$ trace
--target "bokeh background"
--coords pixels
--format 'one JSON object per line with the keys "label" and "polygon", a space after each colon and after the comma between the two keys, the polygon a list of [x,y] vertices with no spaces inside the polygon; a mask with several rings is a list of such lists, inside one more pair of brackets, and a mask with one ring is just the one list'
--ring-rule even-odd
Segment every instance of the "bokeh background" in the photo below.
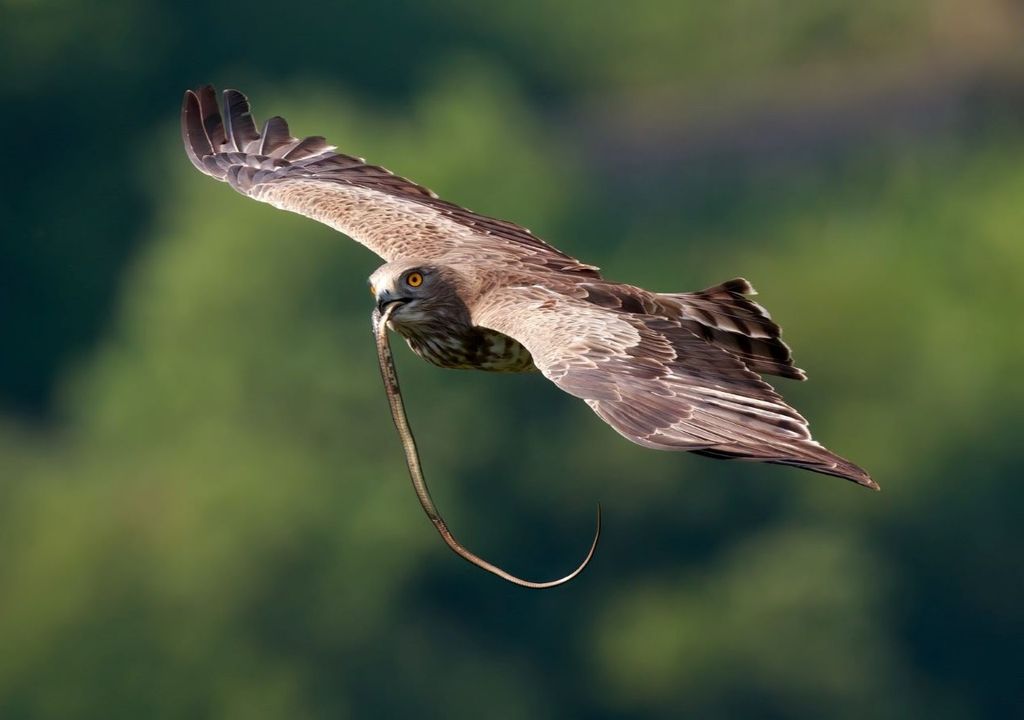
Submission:
{"label": "bokeh background", "polygon": [[[653,0],[282,2],[0,0],[0,78],[4,173],[0,229],[0,718],[620,718],[1019,718],[1024,617],[1021,442],[1024,280],[1024,5],[1014,0]],[[531,593],[506,585],[451,556],[426,521],[410,488],[375,366],[365,281],[378,259],[328,228],[250,201],[194,172],[181,151],[177,117],[182,90],[208,81],[249,93],[259,119],[282,113],[299,134],[320,134],[476,210],[516,221],[617,279],[663,291],[698,289],[741,274],[754,282],[812,380],[778,383],[826,444],[871,469],[883,493],[792,469],[721,462],[636,448],[542,378],[439,371],[398,349],[403,384],[436,498],[454,529],[468,545],[518,574],[540,579],[562,575],[585,552],[598,499],[606,510],[606,533],[593,566],[556,592]]]}

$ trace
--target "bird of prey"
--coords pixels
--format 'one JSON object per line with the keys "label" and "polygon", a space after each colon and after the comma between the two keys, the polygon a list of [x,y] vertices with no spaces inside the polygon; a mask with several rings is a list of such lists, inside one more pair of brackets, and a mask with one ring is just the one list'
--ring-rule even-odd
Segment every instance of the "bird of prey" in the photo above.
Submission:
{"label": "bird of prey", "polygon": [[324,223],[367,247],[386,262],[369,277],[379,310],[389,309],[389,327],[403,336],[415,354],[440,367],[506,372],[540,372],[562,390],[585,401],[598,416],[628,440],[651,449],[692,451],[706,456],[789,465],[843,478],[873,489],[879,488],[865,470],[825,448],[811,437],[807,421],[762,378],[764,374],[804,381],[776,324],[764,308],[750,299],[755,290],[741,277],[697,292],[661,293],[605,279],[598,269],[563,253],[517,224],[481,215],[441,199],[430,190],[360,158],[339,152],[321,136],[294,138],[284,118],[272,117],[259,129],[244,94],[226,89],[221,110],[211,85],[185,93],[180,124],[185,148],[194,167],[249,197]]}

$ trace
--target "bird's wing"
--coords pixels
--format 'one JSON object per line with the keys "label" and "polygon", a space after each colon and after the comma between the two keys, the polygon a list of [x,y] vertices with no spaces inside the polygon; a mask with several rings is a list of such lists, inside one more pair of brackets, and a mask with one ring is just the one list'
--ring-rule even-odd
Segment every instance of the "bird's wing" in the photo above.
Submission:
{"label": "bird's wing", "polygon": [[481,296],[471,309],[474,323],[515,338],[530,351],[538,369],[563,390],[586,401],[601,418],[629,440],[649,448],[693,451],[712,456],[790,465],[845,478],[869,487],[878,488],[865,471],[812,440],[806,420],[735,356],[690,332],[678,320],[642,313],[610,310],[543,286],[503,287]]}
{"label": "bird's wing", "polygon": [[187,154],[197,170],[229,184],[240,193],[282,209],[310,217],[348,235],[388,261],[409,258],[435,260],[522,264],[528,268],[557,270],[584,277],[600,277],[596,267],[583,264],[556,249],[518,225],[481,215],[440,199],[430,190],[356,157],[339,153],[322,137],[294,138],[284,118],[272,117],[258,130],[246,97],[236,90],[225,90],[223,113],[211,85],[184,94],[181,118],[182,137]]}
{"label": "bird's wing", "polygon": [[682,321],[683,326],[709,342],[736,356],[750,369],[760,374],[771,374],[797,380],[806,380],[806,373],[795,366],[790,348],[781,338],[781,328],[772,319],[766,309],[748,297],[757,294],[749,282],[742,278],[736,278],[698,292],[659,294],[656,299],[677,305],[682,312],[668,314]]}

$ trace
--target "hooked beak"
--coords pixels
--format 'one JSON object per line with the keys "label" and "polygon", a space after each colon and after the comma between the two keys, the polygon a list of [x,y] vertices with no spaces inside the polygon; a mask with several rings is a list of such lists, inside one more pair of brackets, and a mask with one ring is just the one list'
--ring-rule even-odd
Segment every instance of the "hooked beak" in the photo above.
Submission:
{"label": "hooked beak", "polygon": [[409,301],[409,298],[403,298],[394,296],[390,290],[382,290],[376,295],[377,303],[377,308],[378,312],[383,313],[388,306],[394,303],[403,304]]}

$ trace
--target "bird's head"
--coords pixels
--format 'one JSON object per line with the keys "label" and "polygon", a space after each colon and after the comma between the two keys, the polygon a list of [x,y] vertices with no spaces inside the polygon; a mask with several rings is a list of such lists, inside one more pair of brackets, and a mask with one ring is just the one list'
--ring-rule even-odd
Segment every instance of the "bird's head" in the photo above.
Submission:
{"label": "bird's head", "polygon": [[396,326],[411,325],[443,318],[449,322],[463,318],[468,319],[468,313],[458,291],[458,275],[453,269],[425,262],[407,261],[397,261],[380,266],[369,278],[370,290],[376,301],[378,311],[382,312],[388,306],[394,303],[400,304],[391,313],[391,320]]}

